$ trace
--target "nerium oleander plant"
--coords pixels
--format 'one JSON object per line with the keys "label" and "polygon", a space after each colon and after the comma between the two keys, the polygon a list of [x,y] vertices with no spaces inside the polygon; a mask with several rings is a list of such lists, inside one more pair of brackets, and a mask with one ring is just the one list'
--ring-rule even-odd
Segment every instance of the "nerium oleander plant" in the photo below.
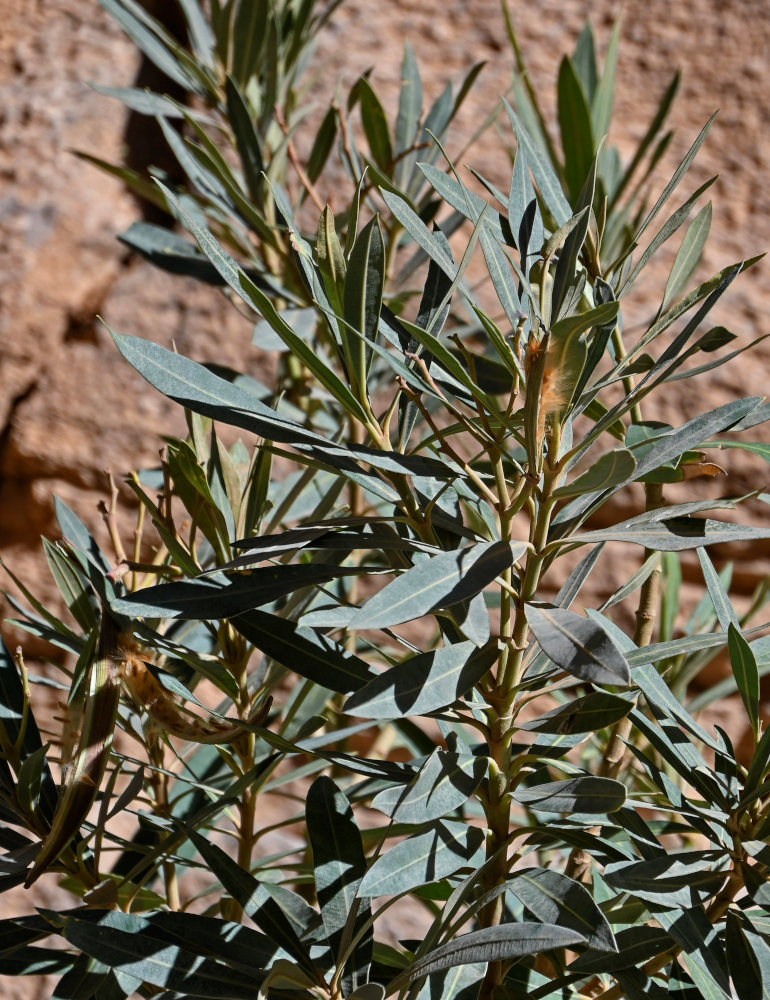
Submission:
{"label": "nerium oleander plant", "polygon": [[[0,809],[3,889],[56,875],[73,906],[2,919],[0,974],[60,974],[54,997],[554,998],[763,997],[769,986],[770,738],[760,716],[759,679],[770,667],[761,621],[766,581],[741,614],[729,600],[730,566],[716,569],[708,546],[770,537],[770,528],[710,516],[746,498],[685,493],[677,484],[714,472],[713,451],[733,446],[770,456],[756,430],[770,415],[762,398],[737,399],[671,427],[655,420],[655,393],[704,374],[750,349],[707,317],[730,283],[758,258],[739,261],[691,288],[712,215],[710,202],[687,221],[711,181],[669,207],[708,130],[706,125],[658,196],[649,182],[671,138],[663,128],[679,82],[675,76],[628,166],[608,143],[619,29],[613,30],[600,68],[590,27],[558,70],[559,145],[551,136],[507,7],[502,12],[517,74],[506,105],[490,113],[512,153],[506,189],[454,167],[445,150],[453,119],[481,67],[424,110],[416,56],[405,47],[396,120],[389,120],[368,74],[320,115],[305,160],[294,141],[307,116],[306,68],[313,41],[336,6],[290,0],[260,3],[181,0],[190,44],[174,39],[133,0],[100,0],[147,55],[190,95],[186,103],[129,88],[110,93],[158,120],[187,180],[174,185],[98,161],[172,214],[182,234],[140,223],[120,238],[163,269],[219,286],[254,323],[254,340],[280,353],[276,385],[194,361],[148,340],[113,332],[118,351],[153,387],[186,408],[188,437],[166,437],[161,468],[131,473],[137,529],[125,538],[114,483],[104,512],[113,551],[106,553],[77,514],[56,500],[61,540],[42,544],[68,615],[44,606],[18,577],[15,623],[67,653],[74,667],[60,685],[65,719],[51,746],[34,720],[24,654],[1,648]],[[642,330],[623,331],[623,302],[664,243],[684,231]],[[583,598],[619,541],[639,548],[638,570],[597,609]],[[740,760],[727,733],[696,718],[705,703],[739,697],[752,745]],[[696,552],[703,573],[704,597],[688,617],[679,610],[679,554]],[[642,484],[645,508],[623,522],[592,528],[589,519],[633,486]],[[692,696],[692,680],[726,649],[733,673],[711,691]],[[390,906],[410,906],[425,928],[419,940],[399,940]],[[470,262],[486,277],[469,285]]]}

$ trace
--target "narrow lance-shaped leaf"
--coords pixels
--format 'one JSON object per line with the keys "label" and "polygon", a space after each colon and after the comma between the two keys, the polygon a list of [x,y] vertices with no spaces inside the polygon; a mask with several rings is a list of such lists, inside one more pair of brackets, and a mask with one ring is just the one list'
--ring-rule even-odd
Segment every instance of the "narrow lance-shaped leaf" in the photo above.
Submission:
{"label": "narrow lance-shaped leaf", "polygon": [[345,475],[366,477],[367,473],[356,464],[360,460],[382,470],[404,474],[431,475],[444,479],[451,475],[446,464],[427,457],[403,455],[358,445],[347,446],[331,441],[293,421],[279,415],[254,394],[215,375],[203,366],[141,338],[111,333],[121,353],[143,377],[165,395],[190,409],[224,422],[253,432],[270,440],[293,445],[297,450],[309,452]]}
{"label": "narrow lance-shaped leaf", "polygon": [[518,728],[525,731],[551,733],[574,733],[597,732],[624,717],[631,711],[634,703],[624,698],[603,692],[594,692],[549,711],[535,718],[522,723],[517,723]]}
{"label": "narrow lance-shaped leaf", "polygon": [[703,572],[709,596],[714,607],[721,628],[726,631],[731,623],[739,627],[738,616],[730,601],[724,585],[705,549],[699,548],[697,553]]}
{"label": "narrow lance-shaped leaf", "polygon": [[209,81],[205,69],[187,52],[176,41],[157,19],[152,17],[134,0],[99,0],[100,4],[122,27],[148,59],[185,91],[191,91],[205,96]]}
{"label": "narrow lance-shaped leaf", "polygon": [[345,704],[344,711],[365,718],[395,719],[408,715],[422,715],[448,707],[466,694],[488,671],[498,656],[497,644],[492,640],[479,650],[470,642],[462,642],[410,657],[381,674],[358,690]]}
{"label": "narrow lance-shaped leaf", "polygon": [[305,587],[313,586],[360,572],[351,568],[335,567],[327,563],[304,563],[271,565],[227,578],[227,583],[220,580],[200,579],[168,583],[142,589],[112,602],[114,612],[134,617],[152,618],[171,617],[186,620],[206,620],[212,618],[228,618],[275,601]]}
{"label": "narrow lance-shaped leaf", "polygon": [[367,141],[374,161],[383,173],[389,175],[392,167],[393,157],[393,152],[387,119],[383,107],[368,80],[363,76],[358,82],[358,90],[360,101],[362,122]]}
{"label": "narrow lance-shaped leaf", "polygon": [[232,77],[228,75],[226,79],[226,94],[229,120],[232,126],[245,177],[250,198],[258,205],[264,184],[262,174],[264,167],[259,137],[255,128],[251,114],[241,91]]}
{"label": "narrow lance-shaped leaf", "polygon": [[359,897],[369,897],[398,894],[447,877],[465,865],[472,864],[484,841],[484,831],[477,827],[469,826],[465,823],[438,820],[425,826],[421,832],[395,845],[380,856],[366,874],[358,890]]}
{"label": "narrow lance-shaped leaf", "polygon": [[222,247],[203,223],[186,212],[179,201],[169,190],[159,183],[162,192],[189,230],[195,237],[203,251],[235,293],[262,315],[267,320],[289,349],[298,355],[323,385],[346,410],[364,421],[367,417],[350,390],[331,368],[326,365],[294,332],[277,311],[270,297],[257,286],[231,256]]}
{"label": "narrow lance-shaped leaf", "polygon": [[326,291],[332,306],[341,313],[341,304],[347,267],[343,251],[336,231],[334,215],[328,204],[324,209],[319,219],[314,254],[325,282]]}
{"label": "narrow lance-shaped leaf", "polygon": [[457,274],[457,266],[408,203],[402,198],[387,191],[381,191],[382,197],[390,211],[419,246],[423,249],[430,259],[434,260],[449,278],[453,281]]}
{"label": "narrow lance-shaped leaf", "polygon": [[450,606],[479,593],[527,550],[527,543],[497,541],[477,544],[461,550],[447,552],[421,561],[394,580],[352,614],[349,620],[349,628],[360,629],[387,627],[417,618],[435,609]]}
{"label": "narrow lance-shaped leaf", "polygon": [[538,923],[510,923],[471,932],[457,937],[417,960],[389,983],[388,992],[395,992],[417,979],[453,967],[478,962],[491,962],[517,958],[527,955],[535,955],[551,950],[585,943],[585,938],[579,932],[554,925]]}
{"label": "narrow lance-shaped leaf", "polygon": [[675,171],[666,187],[634,235],[634,239],[637,244],[641,236],[673,192],[688,169],[709,131],[717,114],[715,111],[704,126]]}
{"label": "narrow lance-shaped leaf", "polygon": [[[726,917],[725,951],[732,982],[742,1000],[766,1000],[770,995],[770,988],[767,977],[770,972],[770,950],[765,942],[756,935],[747,932],[742,925],[742,919],[730,908]],[[751,947],[753,942],[761,942],[760,949]]]}
{"label": "narrow lance-shaped leaf", "polygon": [[231,624],[257,649],[285,667],[325,688],[341,693],[358,690],[375,676],[365,661],[326,636],[309,628],[304,628],[289,620],[257,609],[252,609],[236,616]]}
{"label": "narrow lance-shaped leaf", "polygon": [[610,925],[587,889],[579,883],[555,870],[540,868],[534,868],[517,873],[508,885],[508,889],[541,921],[570,929],[582,934],[591,948],[602,951],[615,952],[617,947]]}
{"label": "narrow lance-shaped leaf", "polygon": [[624,522],[608,529],[601,529],[573,536],[570,541],[582,544],[603,541],[614,541],[629,542],[660,551],[677,551],[730,542],[753,541],[770,537],[770,529],[710,519],[684,516],[673,516],[664,521],[633,524]]}
{"label": "narrow lance-shaped leaf", "polygon": [[590,468],[575,479],[554,491],[553,497],[560,499],[583,495],[589,491],[607,490],[624,483],[633,476],[637,466],[633,453],[626,449],[616,449],[602,455]]}
{"label": "narrow lance-shaped leaf", "polygon": [[[22,765],[26,759],[42,750],[41,736],[24,689],[16,664],[4,643],[0,638],[0,715],[0,722],[2,758]],[[46,762],[43,767],[39,800],[43,822],[51,822],[57,798],[54,779]]]}
{"label": "narrow lance-shaped leaf", "polygon": [[366,397],[366,378],[371,359],[371,350],[367,348],[367,341],[372,341],[376,337],[382,301],[385,261],[383,241],[378,218],[376,215],[358,235],[349,257],[344,283],[344,317],[346,325],[342,325],[341,334],[346,362],[354,391],[361,401]]}
{"label": "narrow lance-shaped leaf", "polygon": [[528,624],[543,650],[556,665],[582,680],[596,683],[626,686],[630,685],[630,672],[625,656],[599,625],[583,616],[564,608],[546,608],[528,604],[526,610]]}
{"label": "narrow lance-shaped leaf", "polygon": [[591,102],[591,114],[592,132],[595,140],[600,141],[608,131],[611,118],[614,95],[615,73],[616,69],[621,23],[621,17],[618,16],[613,27],[605,53],[602,71],[592,97],[589,91],[588,97]]}
{"label": "narrow lance-shaped leaf", "polygon": [[731,622],[728,627],[728,648],[732,670],[739,693],[746,709],[755,739],[759,736],[759,672],[756,659],[751,648],[735,624]]}
{"label": "narrow lance-shaped leaf", "polygon": [[[315,886],[324,926],[334,956],[338,959],[346,928],[348,937],[352,937],[369,917],[370,904],[355,898],[366,869],[366,862],[360,834],[347,799],[330,778],[321,775],[310,788],[306,800],[306,815],[308,835],[312,851]],[[368,967],[371,961],[373,934],[371,925],[357,946],[351,959],[353,966],[350,986],[354,988],[366,982]]]}
{"label": "narrow lance-shaped leaf", "polygon": [[518,788],[513,795],[515,801],[532,809],[550,812],[600,814],[610,813],[620,808],[626,800],[626,789],[622,783],[613,779],[585,775],[525,788]]}
{"label": "narrow lance-shaped leaf", "polygon": [[240,903],[247,916],[273,941],[287,952],[307,971],[314,972],[314,967],[305,946],[300,940],[288,918],[263,885],[248,872],[243,869],[224,851],[193,828],[180,825],[210,869],[222,884],[226,892]]}
{"label": "narrow lance-shaped leaf", "polygon": [[65,916],[62,931],[64,938],[71,944],[109,967],[116,968],[140,981],[196,997],[223,1000],[249,1000],[254,994],[254,977],[231,969],[226,964],[196,955],[192,950],[171,943],[161,935],[156,935],[146,919],[134,914],[126,914],[119,911],[110,911],[99,916],[98,922],[76,916]]}
{"label": "narrow lance-shaped leaf", "polygon": [[402,188],[408,184],[413,167],[414,155],[404,155],[415,141],[420,114],[422,109],[423,91],[418,65],[408,41],[405,41],[401,70],[401,87],[399,95],[399,104],[395,132],[395,152],[399,158],[395,168],[395,180]]}
{"label": "narrow lance-shaped leaf", "polygon": [[[451,303],[447,298],[452,286],[452,281],[435,260],[430,259],[425,283],[415,324],[422,329],[431,331],[438,338],[449,314]],[[415,402],[402,395],[399,401],[399,450],[405,450],[419,411]],[[405,354],[417,353],[419,343],[415,337],[400,335],[401,347]],[[440,228],[434,224],[433,236],[451,260],[453,260],[449,242]],[[422,354],[423,363],[429,369],[433,356],[425,350]],[[416,363],[411,359],[409,365],[411,369]]]}
{"label": "narrow lance-shaped leaf", "polygon": [[565,56],[561,62],[558,78],[558,110],[561,136],[565,159],[565,176],[571,199],[576,200],[589,172],[595,151],[591,119],[587,100],[571,59]]}
{"label": "narrow lance-shaped leaf", "polygon": [[505,108],[517,139],[517,145],[525,150],[527,161],[541,195],[557,226],[561,226],[572,214],[570,205],[563,192],[560,182],[547,157],[543,156],[524,128],[520,120],[508,103],[504,101]]}
{"label": "narrow lance-shaped leaf", "polygon": [[661,312],[678,296],[689,280],[698,264],[709,233],[712,216],[712,203],[708,202],[706,206],[697,214],[688,228],[676,257],[667,281],[661,307]]}
{"label": "narrow lance-shaped leaf", "polygon": [[78,832],[99,792],[109,758],[113,740],[120,695],[120,687],[117,664],[118,650],[118,625],[105,608],[102,617],[97,655],[89,668],[76,755],[66,774],[63,788],[60,793],[51,827],[25,883],[28,888],[56,861]]}
{"label": "narrow lance-shaped leaf", "polygon": [[398,787],[387,789],[374,797],[372,805],[390,815],[394,822],[405,823],[423,823],[443,817],[463,805],[473,794],[486,773],[487,762],[484,757],[437,750],[428,757],[418,774],[406,788]]}

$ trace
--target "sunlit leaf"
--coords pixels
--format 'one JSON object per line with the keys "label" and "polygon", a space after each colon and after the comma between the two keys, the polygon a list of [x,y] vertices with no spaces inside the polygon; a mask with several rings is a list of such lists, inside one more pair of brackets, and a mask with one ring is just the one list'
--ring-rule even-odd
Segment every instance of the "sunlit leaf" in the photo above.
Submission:
{"label": "sunlit leaf", "polygon": [[626,790],[622,783],[612,779],[586,775],[524,788],[517,789],[514,795],[516,801],[533,809],[551,812],[609,814],[622,806],[626,798]]}
{"label": "sunlit leaf", "polygon": [[528,623],[543,650],[556,665],[581,679],[603,684],[627,686],[631,681],[627,660],[602,627],[582,616],[565,608],[540,607],[529,604],[526,609]]}
{"label": "sunlit leaf", "polygon": [[484,840],[483,830],[463,823],[448,821],[435,821],[425,825],[422,831],[386,850],[374,863],[366,874],[358,890],[359,897],[370,897],[397,894],[446,877],[468,864],[473,864]]}
{"label": "sunlit leaf", "polygon": [[472,642],[462,642],[407,658],[363,686],[344,704],[345,711],[366,718],[394,719],[407,715],[421,715],[447,707],[465,695],[488,671],[498,656],[497,644],[493,641],[478,650]]}

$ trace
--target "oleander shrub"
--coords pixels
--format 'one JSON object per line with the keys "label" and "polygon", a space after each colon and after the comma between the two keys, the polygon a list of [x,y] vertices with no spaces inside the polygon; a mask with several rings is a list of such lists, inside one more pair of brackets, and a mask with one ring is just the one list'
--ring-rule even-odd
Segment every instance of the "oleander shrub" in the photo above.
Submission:
{"label": "oleander shrub", "polygon": [[[671,426],[656,420],[656,397],[751,350],[708,314],[754,256],[692,284],[712,218],[706,183],[685,196],[678,192],[710,126],[708,122],[668,181],[654,189],[678,77],[663,91],[658,112],[628,164],[608,142],[619,29],[600,61],[590,27],[558,68],[558,137],[551,136],[507,7],[501,9],[516,83],[483,123],[497,126],[505,187],[450,161],[453,120],[480,71],[426,101],[414,51],[405,46],[397,111],[389,117],[369,75],[308,118],[311,45],[336,6],[309,0],[181,0],[190,42],[174,39],[133,0],[100,0],[147,56],[189,95],[182,103],[160,93],[101,88],[159,123],[185,180],[140,175],[85,154],[171,214],[174,230],[137,222],[119,238],[165,271],[203,281],[254,321],[254,342],[280,357],[275,384],[185,357],[160,344],[111,330],[121,358],[187,413],[187,437],[165,437],[160,467],[130,473],[137,529],[122,534],[115,487],[105,508],[113,549],[105,552],[75,512],[56,499],[60,539],[42,543],[66,613],[43,605],[29,582],[14,577],[15,624],[67,653],[60,738],[44,744],[32,708],[35,680],[20,651],[0,658],[0,889],[56,878],[73,903],[0,920],[0,975],[60,974],[55,998],[463,998],[756,998],[770,991],[770,736],[760,715],[760,676],[770,669],[770,644],[762,631],[766,583],[741,614],[729,599],[730,567],[716,568],[710,546],[770,537],[770,525],[719,516],[747,498],[721,495],[722,478],[696,493],[681,485],[715,473],[714,451],[730,446],[770,457],[757,429],[770,415],[761,397],[736,399]],[[735,698],[752,738],[749,757],[738,760],[729,733],[697,719],[709,699]],[[619,544],[637,548],[636,569],[598,608],[588,597]],[[625,331],[624,301],[665,245],[672,262],[644,293],[647,322]],[[702,571],[703,599],[688,616],[679,606],[679,558],[695,550]],[[733,672],[712,691],[693,698],[691,684],[725,650]],[[617,523],[616,500],[637,504],[637,514]],[[400,930],[405,915],[422,929],[417,940]]]}

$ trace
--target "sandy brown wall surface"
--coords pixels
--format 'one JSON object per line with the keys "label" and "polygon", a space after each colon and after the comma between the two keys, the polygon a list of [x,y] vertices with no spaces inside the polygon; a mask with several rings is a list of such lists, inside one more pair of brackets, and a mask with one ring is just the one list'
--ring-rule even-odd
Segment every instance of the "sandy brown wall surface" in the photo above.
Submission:
{"label": "sandy brown wall surface", "polygon": [[[181,415],[122,364],[95,315],[100,313],[116,330],[148,337],[195,357],[254,371],[263,363],[250,343],[250,327],[216,292],[166,277],[126,254],[114,237],[140,214],[137,205],[118,183],[70,154],[75,147],[115,161],[128,140],[133,157],[144,156],[142,130],[127,131],[126,113],[85,85],[90,80],[126,86],[141,70],[133,47],[93,0],[0,0],[0,554],[39,593],[48,588],[38,540],[41,533],[53,534],[52,495],[57,492],[99,531],[96,505],[104,495],[104,467],[119,473],[157,460],[158,433],[181,430]],[[672,118],[678,132],[667,159],[669,173],[715,107],[721,111],[687,190],[716,172],[714,223],[702,273],[770,247],[770,5],[764,0],[626,0],[617,89],[617,110],[611,139],[627,154],[642,134],[662,91],[676,67],[683,68],[683,86]],[[408,37],[420,63],[427,100],[481,58],[489,61],[451,143],[456,150],[509,82],[512,64],[497,0],[349,0],[338,10],[317,51],[322,87],[329,93],[339,77],[349,86],[360,72],[374,64],[374,78],[392,107],[396,95],[403,40]],[[588,14],[602,47],[621,5],[613,0],[509,0],[535,86],[552,109],[558,58],[570,49]],[[745,341],[769,331],[770,271],[765,264],[739,280],[719,318]],[[749,364],[740,363],[716,371],[707,390],[712,406],[738,395],[767,392],[770,348],[763,345]],[[661,416],[677,424],[703,406],[704,389],[681,384],[662,403]],[[506,168],[503,141],[491,132],[469,159],[490,176],[502,179]],[[762,464],[731,464],[736,478],[714,487],[724,493],[767,485]],[[768,567],[769,548],[743,552],[738,583],[745,593]],[[23,996],[14,983],[4,997]]]}

